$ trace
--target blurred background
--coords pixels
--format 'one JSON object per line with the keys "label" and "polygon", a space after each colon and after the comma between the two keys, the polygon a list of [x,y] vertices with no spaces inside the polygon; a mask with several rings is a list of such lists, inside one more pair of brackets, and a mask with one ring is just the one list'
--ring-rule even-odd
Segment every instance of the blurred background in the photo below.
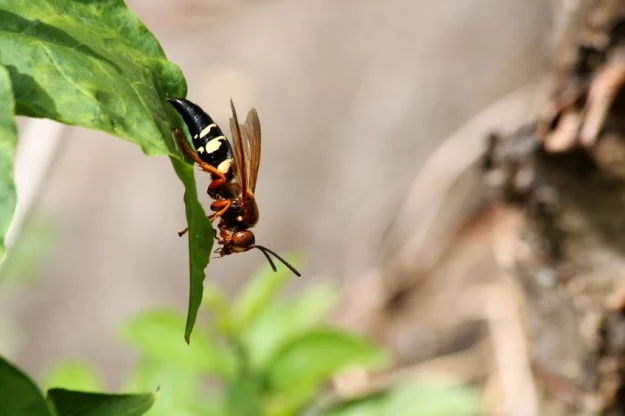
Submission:
{"label": "blurred background", "polygon": [[[440,0],[334,1],[130,0],[126,1],[161,42],[170,60],[180,65],[188,81],[188,98],[202,106],[225,130],[231,96],[241,114],[256,106],[263,126],[263,152],[257,194],[262,217],[256,231],[257,241],[281,253],[295,252],[305,256],[302,278],[293,283],[292,290],[324,281],[339,282],[345,295],[334,321],[367,332],[398,354],[398,369],[429,362],[437,372],[464,382],[485,380],[492,357],[484,286],[500,278],[491,246],[493,212],[486,210],[478,176],[471,174],[490,130],[513,127],[534,116],[538,82],[548,72],[555,11],[560,3],[535,0]],[[5,350],[30,374],[39,378],[55,361],[75,357],[94,363],[112,389],[118,388],[136,357],[115,336],[121,321],[137,312],[160,305],[186,311],[188,296],[188,244],[175,233],[185,227],[183,189],[166,158],[146,158],[137,146],[97,132],[57,125],[45,120],[20,120],[20,141],[16,174],[20,198],[19,225],[12,230],[15,254],[4,275],[5,282],[22,281],[0,293],[0,326]],[[259,252],[213,260],[206,269],[207,277],[231,294],[265,261]],[[197,174],[198,185],[203,195],[209,180]]]}

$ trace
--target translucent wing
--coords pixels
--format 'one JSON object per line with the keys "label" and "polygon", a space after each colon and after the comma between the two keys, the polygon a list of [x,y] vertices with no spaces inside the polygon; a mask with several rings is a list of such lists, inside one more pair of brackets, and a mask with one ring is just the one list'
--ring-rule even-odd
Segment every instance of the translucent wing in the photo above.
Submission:
{"label": "translucent wing", "polygon": [[259,118],[256,109],[252,108],[249,112],[242,130],[246,146],[245,151],[246,162],[248,177],[248,185],[253,194],[255,191],[258,175],[261,153],[261,130]]}
{"label": "translucent wing", "polygon": [[243,202],[247,201],[248,180],[245,144],[244,145],[238,118],[232,100],[230,102],[231,106],[232,116],[230,119],[230,125],[233,142],[236,171],[241,185],[242,197]]}

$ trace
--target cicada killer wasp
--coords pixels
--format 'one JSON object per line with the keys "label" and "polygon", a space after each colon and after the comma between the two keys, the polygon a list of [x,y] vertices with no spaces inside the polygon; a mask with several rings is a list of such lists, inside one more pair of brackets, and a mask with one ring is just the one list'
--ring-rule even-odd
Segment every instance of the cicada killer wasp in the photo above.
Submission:
{"label": "cicada killer wasp", "polygon": [[[201,169],[211,175],[211,181],[207,190],[208,195],[215,200],[209,208],[215,212],[208,218],[213,222],[220,218],[218,226],[219,234],[218,242],[221,246],[214,252],[222,256],[243,252],[256,248],[262,252],[275,272],[277,269],[270,255],[276,258],[298,276],[302,276],[296,269],[274,251],[255,243],[255,236],[250,229],[258,222],[259,212],[254,193],[258,175],[261,152],[261,126],[256,109],[251,108],[244,124],[240,125],[232,99],[230,102],[232,114],[230,123],[233,145],[232,147],[220,128],[207,113],[197,105],[183,98],[168,98],[168,100],[182,117],[192,137],[194,151],[180,130],[175,129],[174,133],[180,143],[183,150]],[[186,229],[179,233],[180,237],[186,233]]]}

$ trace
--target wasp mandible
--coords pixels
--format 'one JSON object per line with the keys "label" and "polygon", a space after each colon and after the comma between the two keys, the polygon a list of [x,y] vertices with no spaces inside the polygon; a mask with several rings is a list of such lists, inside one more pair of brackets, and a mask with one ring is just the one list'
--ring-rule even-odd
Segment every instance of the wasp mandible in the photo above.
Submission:
{"label": "wasp mandible", "polygon": [[[254,234],[249,229],[256,225],[260,216],[254,193],[258,176],[261,152],[261,126],[256,109],[251,108],[244,124],[240,126],[233,102],[230,101],[232,115],[230,123],[233,145],[232,147],[221,129],[209,115],[197,105],[183,98],[168,98],[168,100],[182,117],[192,137],[194,151],[180,130],[175,129],[174,133],[181,145],[184,152],[204,171],[210,174],[211,180],[206,193],[215,201],[209,207],[214,213],[208,217],[213,222],[220,218],[218,226],[219,234],[218,243],[222,246],[214,252],[222,256],[243,252],[256,248],[262,252],[275,272],[277,269],[270,255],[278,259],[296,275],[302,276],[297,270],[279,255],[266,247],[256,244]],[[180,237],[186,233],[186,229],[179,233]]]}

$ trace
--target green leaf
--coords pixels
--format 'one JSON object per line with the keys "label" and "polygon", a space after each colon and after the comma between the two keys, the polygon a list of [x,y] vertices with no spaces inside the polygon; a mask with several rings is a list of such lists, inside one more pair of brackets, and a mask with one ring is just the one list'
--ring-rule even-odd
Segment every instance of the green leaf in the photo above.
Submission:
{"label": "green leaf", "polygon": [[0,63],[8,68],[13,84],[18,114],[30,116],[51,118],[64,123],[102,130],[139,144],[146,153],[151,155],[166,154],[177,155],[177,145],[171,133],[172,110],[165,101],[166,97],[186,96],[186,83],[179,68],[167,60],[161,46],[149,31],[121,0],[81,1],[42,0],[35,2],[17,2],[13,0],[0,0]]}
{"label": "green leaf", "polygon": [[185,340],[190,344],[190,339],[203,298],[203,282],[205,277],[204,270],[209,262],[209,257],[212,250],[214,231],[211,224],[197,198],[197,192],[193,175],[193,166],[171,157],[171,161],[178,176],[185,186],[184,200],[186,208],[186,216],[189,229],[187,234],[189,250],[190,287],[188,311],[185,326]]}
{"label": "green leaf", "polygon": [[299,385],[297,387],[271,394],[265,397],[265,404],[266,414],[273,416],[290,416],[304,414],[310,414],[303,412],[303,409],[318,396],[318,389],[316,385],[307,386]]}
{"label": "green leaf", "polygon": [[244,379],[234,379],[227,385],[226,398],[226,402],[229,415],[235,416],[260,416],[264,415],[262,402],[258,393],[254,385],[251,381]]}
{"label": "green leaf", "polygon": [[20,329],[15,319],[13,319],[9,316],[0,316],[0,356],[4,356],[7,359],[13,359],[21,349],[23,333]]}
{"label": "green leaf", "polygon": [[385,414],[401,414],[407,416],[419,416],[423,415],[436,416],[454,416],[458,415],[475,416],[479,413],[480,397],[474,389],[461,386],[451,387],[430,380],[412,382],[400,386],[391,393],[386,409]]}
{"label": "green leaf", "polygon": [[[192,166],[184,162],[171,130],[175,126],[183,130],[181,119],[165,98],[186,96],[186,82],[178,66],[168,61],[158,41],[121,0],[81,1],[42,0],[35,2],[22,2],[11,0],[0,0],[0,64],[7,66],[13,86],[18,114],[50,118],[65,123],[104,131],[138,144],[147,155],[170,155],[176,172],[184,185],[187,220],[191,231],[189,241],[191,281],[188,319],[184,336],[188,343],[202,296],[202,282],[212,244],[210,226],[198,201]],[[6,220],[0,216],[0,231]],[[10,209],[10,200],[1,209]],[[3,178],[7,170],[1,165]]]}
{"label": "green leaf", "polygon": [[103,390],[103,384],[100,379],[95,368],[88,363],[76,361],[68,361],[56,364],[46,379],[45,385],[49,388],[60,388],[83,391],[99,391]]}
{"label": "green leaf", "polygon": [[248,350],[248,354],[252,367],[256,369],[264,368],[271,357],[287,342],[294,337],[300,335],[314,325],[323,321],[335,306],[338,300],[338,291],[333,286],[325,285],[315,287],[287,300],[281,300],[271,305],[261,313],[248,329],[243,334],[243,339]]}
{"label": "green leaf", "polygon": [[358,400],[356,400],[340,404],[328,412],[323,412],[324,416],[391,416],[386,411],[389,400],[388,394],[384,393],[380,393]]}
{"label": "green leaf", "polygon": [[126,388],[127,391],[142,391],[152,389],[156,386],[160,386],[158,399],[147,415],[154,416],[168,416],[172,415],[181,416],[204,415],[213,413],[199,413],[194,410],[200,400],[202,404],[208,402],[207,393],[203,390],[204,384],[201,376],[196,372],[190,372],[186,369],[178,367],[175,363],[170,363],[144,358],[135,368]]}
{"label": "green leaf", "polygon": [[166,310],[153,310],[139,315],[126,322],[122,330],[123,338],[140,351],[145,357],[163,364],[173,365],[192,373],[205,372],[227,377],[234,373],[234,358],[230,352],[211,339],[206,331],[200,330],[196,331],[194,342],[190,345],[183,343],[178,336],[178,332],[184,323],[182,316],[175,312]]}
{"label": "green leaf", "polygon": [[6,68],[0,65],[0,261],[4,255],[5,250],[4,243],[5,235],[8,229],[15,209],[16,201],[16,193],[13,178],[13,167],[16,145],[15,105],[13,95],[9,74]]}
{"label": "green leaf", "polygon": [[[275,273],[267,264],[251,279],[242,290],[241,294],[234,300],[232,307],[232,318],[235,329],[241,330],[252,324],[259,314],[270,304],[271,304],[284,285],[292,276],[292,272],[283,265],[279,264]],[[297,266],[298,261],[289,255],[287,260]]]}
{"label": "green leaf", "polygon": [[214,324],[218,331],[222,335],[227,336],[232,334],[232,322],[231,311],[229,301],[224,292],[217,285],[211,284],[204,287],[204,294],[202,303],[213,315]]}
{"label": "green leaf", "polygon": [[155,401],[155,394],[121,394],[117,395],[98,393],[88,393],[71,391],[63,389],[50,389],[47,398],[57,411],[58,416],[140,416],[145,414],[153,405]]}
{"label": "green leaf", "polygon": [[12,246],[10,251],[7,254],[2,268],[0,268],[0,284],[12,284],[16,286],[37,279],[41,274],[42,269],[48,264],[57,245],[59,233],[55,223],[50,218],[42,218],[36,214],[30,216],[22,226],[19,237]]}
{"label": "green leaf", "polygon": [[320,329],[307,332],[298,337],[294,338],[280,349],[268,363],[265,369],[269,387],[274,390],[296,389],[300,386],[307,388],[322,384],[338,371],[354,366],[364,366],[368,368],[380,367],[388,362],[386,354],[370,341],[360,336],[336,329]]}
{"label": "green leaf", "polygon": [[343,403],[323,414],[327,416],[364,416],[391,415],[414,416],[474,416],[479,413],[480,397],[475,389],[463,386],[450,387],[432,380],[403,382],[402,383],[383,393],[361,399]]}
{"label": "green leaf", "polygon": [[22,372],[0,356],[0,415],[51,416],[47,405],[41,393],[35,384]]}

